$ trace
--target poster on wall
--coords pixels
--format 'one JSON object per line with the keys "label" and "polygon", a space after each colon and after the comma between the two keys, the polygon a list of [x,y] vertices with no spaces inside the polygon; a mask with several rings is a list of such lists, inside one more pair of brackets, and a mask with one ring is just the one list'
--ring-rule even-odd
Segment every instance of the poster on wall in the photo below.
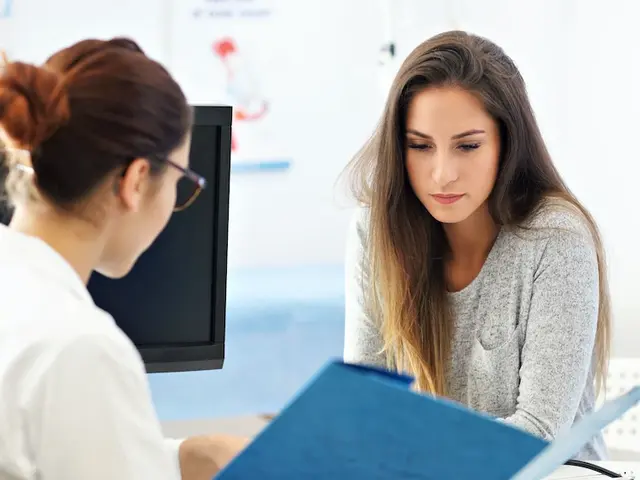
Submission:
{"label": "poster on wall", "polygon": [[281,53],[272,47],[279,28],[279,19],[276,0],[174,0],[171,9],[171,49],[168,66],[184,88],[191,104],[221,104],[232,105],[234,110],[232,144],[232,173],[286,170],[291,166],[291,161],[286,151],[285,125],[278,114],[278,102],[274,101],[274,96],[271,87],[284,70],[277,67]]}

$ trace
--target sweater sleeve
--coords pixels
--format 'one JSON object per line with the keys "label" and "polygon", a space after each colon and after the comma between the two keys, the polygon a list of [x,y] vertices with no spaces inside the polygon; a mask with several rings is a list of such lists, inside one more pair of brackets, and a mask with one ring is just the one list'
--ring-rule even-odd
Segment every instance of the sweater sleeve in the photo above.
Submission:
{"label": "sweater sleeve", "polygon": [[370,311],[365,302],[365,292],[369,285],[369,267],[367,255],[368,217],[368,209],[361,208],[357,211],[353,218],[348,231],[345,264],[345,324],[344,347],[344,361],[348,363],[355,363],[381,367],[386,367],[385,357],[382,351],[383,343],[379,327],[379,319],[372,318]]}
{"label": "sweater sleeve", "polygon": [[598,267],[595,249],[590,237],[582,232],[558,230],[548,240],[539,265],[535,273],[529,315],[521,358],[520,381],[516,412],[503,421],[548,440],[553,439],[560,430],[572,425],[591,371],[599,305],[599,284]]}

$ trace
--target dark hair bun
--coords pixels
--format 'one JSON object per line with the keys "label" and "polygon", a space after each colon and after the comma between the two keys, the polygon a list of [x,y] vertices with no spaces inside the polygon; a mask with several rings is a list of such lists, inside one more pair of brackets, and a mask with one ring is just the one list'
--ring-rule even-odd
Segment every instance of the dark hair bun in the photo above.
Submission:
{"label": "dark hair bun", "polygon": [[5,64],[0,71],[0,124],[10,138],[21,148],[34,151],[56,131],[69,121],[70,116],[69,103],[63,79],[60,74],[44,68],[19,62]]}
{"label": "dark hair bun", "polygon": [[[31,151],[35,192],[54,205],[70,211],[84,200],[110,175],[127,167],[132,159],[148,159],[155,173],[160,173],[167,167],[163,162],[150,162],[155,158],[165,158],[184,142],[191,127],[191,111],[182,90],[164,66],[146,56],[134,41],[126,38],[114,38],[110,40],[86,39],[69,46],[51,55],[41,68],[21,63],[8,63],[3,73],[0,66],[0,124],[13,146]],[[19,202],[23,195],[19,183],[5,182],[13,203]],[[31,180],[31,176],[15,174],[15,178]],[[17,163],[12,154],[9,163]]]}

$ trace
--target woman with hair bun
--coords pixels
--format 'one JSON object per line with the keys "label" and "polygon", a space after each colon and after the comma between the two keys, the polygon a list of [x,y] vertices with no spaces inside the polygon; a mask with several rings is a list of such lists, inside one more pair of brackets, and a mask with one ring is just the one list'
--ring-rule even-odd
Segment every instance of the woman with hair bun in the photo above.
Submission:
{"label": "woman with hair bun", "polygon": [[209,479],[245,445],[245,440],[222,436],[203,436],[179,441],[164,439],[151,401],[144,365],[135,347],[109,315],[94,304],[85,286],[94,270],[113,278],[124,276],[165,227],[173,211],[187,205],[176,205],[177,181],[192,182],[194,197],[204,185],[204,179],[188,167],[192,113],[180,88],[163,66],[147,57],[133,41],[119,38],[106,41],[87,39],[53,54],[41,67],[9,61],[0,68],[0,140],[6,172],[5,191],[15,210],[9,226],[0,226],[0,306],[0,477],[15,479],[72,480]]}

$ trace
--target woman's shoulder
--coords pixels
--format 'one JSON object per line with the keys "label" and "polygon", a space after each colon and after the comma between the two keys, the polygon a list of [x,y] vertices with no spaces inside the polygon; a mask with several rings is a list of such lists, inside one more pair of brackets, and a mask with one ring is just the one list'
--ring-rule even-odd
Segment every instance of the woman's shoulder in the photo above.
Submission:
{"label": "woman's shoulder", "polygon": [[585,268],[590,269],[595,265],[598,247],[596,242],[598,241],[596,226],[592,224],[587,212],[571,202],[563,199],[553,198],[548,198],[543,201],[526,222],[519,228],[513,228],[511,236],[511,252],[529,252],[538,260],[534,262],[538,265],[551,264],[560,264],[565,265],[567,269],[573,269],[585,272]]}
{"label": "woman's shoulder", "polygon": [[58,328],[44,329],[39,338],[39,344],[41,349],[53,357],[63,357],[80,359],[88,352],[100,352],[105,358],[110,357],[119,361],[128,361],[135,360],[137,355],[135,346],[126,334],[119,328],[110,314],[90,302],[63,302],[49,320]]}
{"label": "woman's shoulder", "polygon": [[553,197],[546,197],[523,224],[526,230],[541,234],[542,238],[564,237],[576,237],[584,239],[593,239],[593,227],[586,213],[579,207],[575,204],[565,199]]}

